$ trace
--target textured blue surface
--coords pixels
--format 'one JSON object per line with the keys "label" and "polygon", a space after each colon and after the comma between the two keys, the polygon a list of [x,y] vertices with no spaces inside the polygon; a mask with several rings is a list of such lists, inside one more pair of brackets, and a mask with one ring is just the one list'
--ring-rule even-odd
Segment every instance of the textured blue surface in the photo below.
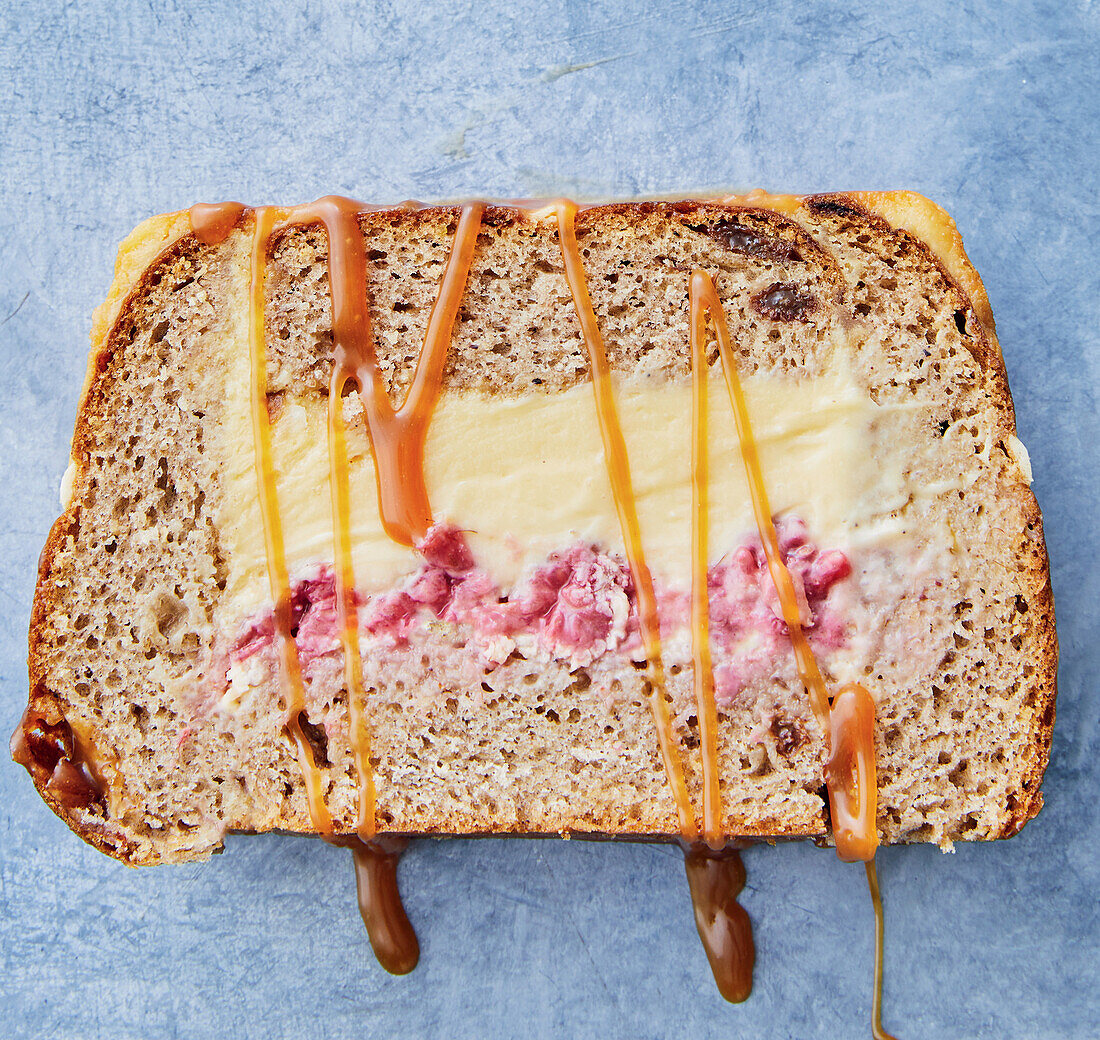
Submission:
{"label": "textured blue surface", "polygon": [[[905,1037],[1095,1037],[1100,1019],[1100,776],[1098,459],[1100,63],[1100,10],[1088,0],[1039,3],[831,4],[716,2],[564,5],[543,0],[445,5],[391,1],[349,10],[321,4],[137,3],[47,5],[9,1],[0,11],[0,486],[0,721],[12,727],[25,699],[24,640],[37,554],[56,511],[93,308],[107,288],[116,243],[142,217],[202,200],[302,201],[333,191],[379,200],[490,195],[614,195],[760,186],[792,191],[901,186],[927,193],[952,211],[989,290],[1046,521],[1063,649],[1059,714],[1043,813],[1015,840],[944,855],[927,847],[884,851],[879,863],[888,909],[887,1022]],[[746,899],[760,943],[755,993],[745,1006],[725,1006],[714,989],[692,922],[680,856],[667,848],[546,841],[421,843],[406,857],[401,877],[424,950],[420,969],[398,980],[377,969],[354,908],[349,858],[315,841],[269,838],[231,840],[227,854],[204,866],[131,871],[84,846],[41,804],[21,770],[0,762],[0,1036],[53,1038],[272,1037],[851,1037],[866,1036],[873,932],[862,872],[808,846],[750,850]]]}

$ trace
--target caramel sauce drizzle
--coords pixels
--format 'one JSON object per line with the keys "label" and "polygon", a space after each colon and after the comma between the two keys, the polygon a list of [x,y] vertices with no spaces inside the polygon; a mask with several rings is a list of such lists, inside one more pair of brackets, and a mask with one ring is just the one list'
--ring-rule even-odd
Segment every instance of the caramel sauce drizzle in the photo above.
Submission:
{"label": "caramel sauce drizzle", "polygon": [[[256,210],[252,245],[249,323],[253,437],[283,692],[289,707],[288,728],[296,745],[313,825],[323,836],[353,849],[360,911],[381,966],[398,975],[412,970],[419,958],[418,942],[402,906],[396,880],[397,862],[408,842],[376,838],[375,794],[365,703],[351,544],[349,469],[342,401],[349,383],[359,391],[376,467],[379,509],[387,533],[401,544],[416,545],[433,521],[423,471],[426,434],[442,384],[443,372],[457,314],[466,285],[484,209],[479,202],[464,206],[409,391],[400,409],[394,411],[375,354],[369,315],[366,255],[358,216],[367,208],[351,200],[331,196],[291,210],[281,227],[321,222],[329,242],[329,277],[333,319],[334,356],[328,408],[330,478],[338,615],[349,700],[349,730],[359,784],[356,835],[337,837],[324,799],[322,779],[300,721],[305,699],[292,623],[291,598],[272,456],[267,399],[264,296],[267,253],[277,214],[270,206]],[[235,204],[192,210],[192,227],[202,242],[224,241],[244,211]]]}
{"label": "caramel sauce drizzle", "polygon": [[345,677],[348,692],[349,738],[355,761],[359,787],[355,830],[364,841],[373,838],[376,832],[375,787],[370,757],[371,737],[366,721],[362,658],[359,642],[358,611],[354,595],[355,588],[351,544],[349,478],[343,404],[346,375],[334,365],[328,400],[330,487],[334,525],[334,569],[336,589],[337,621],[343,650]]}
{"label": "caramel sauce drizzle", "polygon": [[[375,462],[379,508],[384,529],[399,544],[416,545],[433,519],[424,476],[425,442],[481,224],[484,203],[464,205],[408,395],[395,411],[378,367],[369,316],[366,253],[358,218],[367,206],[332,196],[292,210],[284,225],[322,223],[328,239],[335,361],[329,391],[329,442],[338,610],[348,687],[351,737],[360,784],[356,835],[336,837],[322,791],[322,781],[300,721],[305,695],[292,628],[291,602],[267,417],[264,294],[267,252],[277,212],[269,206],[256,210],[251,262],[250,343],[253,436],[282,686],[313,823],[322,836],[353,848],[361,913],[376,954],[385,969],[401,975],[415,967],[420,949],[399,897],[395,868],[406,841],[376,838],[373,774],[370,766],[351,548],[349,479],[343,399],[349,383],[358,388]],[[553,203],[566,277],[588,354],[607,469],[637,597],[641,633],[650,671],[650,705],[684,840],[685,863],[698,929],[721,994],[731,1001],[745,1000],[751,990],[754,952],[750,919],[736,900],[746,878],[739,852],[721,846],[723,814],[717,761],[717,714],[710,649],[707,584],[708,508],[706,319],[709,314],[719,348],[760,538],[810,704],[830,743],[826,776],[838,855],[845,860],[864,860],[876,915],[875,1040],[893,1040],[880,1026],[883,916],[873,858],[877,843],[873,741],[874,703],[866,689],[853,682],[839,690],[833,703],[803,628],[792,580],[781,554],[723,309],[710,275],[696,269],[689,284],[693,391],[692,462],[692,622],[694,679],[702,752],[704,845],[696,840],[696,822],[670,720],[655,592],[642,543],[628,456],[604,344],[593,309],[575,231],[576,203],[561,199]],[[226,239],[246,209],[239,203],[192,207],[191,224],[200,241],[213,245]]]}
{"label": "caramel sauce drizzle", "polygon": [[747,477],[756,525],[763,547],[770,575],[777,592],[784,620],[788,627],[799,673],[806,688],[812,709],[825,730],[830,709],[827,689],[816,660],[802,627],[798,603],[792,579],[781,555],[747,405],[739,377],[725,314],[712,279],[705,271],[697,270],[692,273],[690,293],[694,309],[709,311],[719,349],[722,365],[736,425],[740,450]]}
{"label": "caramel sauce drizzle", "polygon": [[641,633],[650,671],[649,701],[656,727],[660,752],[675,802],[682,834],[689,841],[697,835],[695,818],[671,724],[662,659],[658,612],[652,577],[645,559],[627,450],[618,412],[604,344],[592,306],[586,276],[575,233],[576,204],[567,199],[553,203],[565,273],[588,354],[606,465],[629,564],[635,584]]}
{"label": "caramel sauce drizzle", "polygon": [[832,706],[824,679],[804,631],[792,579],[780,551],[757,448],[722,305],[711,277],[698,269],[692,273],[690,288],[694,334],[701,324],[703,310],[709,311],[717,340],[748,481],[756,524],[793,647],[796,664],[812,708],[827,738],[830,750],[825,775],[834,825],[834,838],[839,857],[846,861],[871,860],[879,843],[876,830],[877,786],[873,743],[874,701],[862,685],[850,682],[838,692]]}
{"label": "caramel sauce drizzle", "polygon": [[706,340],[706,315],[704,302],[693,275],[689,292],[693,405],[691,474],[692,490],[692,623],[693,679],[700,730],[700,742],[703,768],[704,816],[704,832],[709,845],[717,847],[724,818],[719,780],[717,741],[718,724],[709,633],[708,563],[709,553],[708,390],[708,367],[705,354]]}
{"label": "caramel sauce drizzle", "polygon": [[273,617],[278,650],[280,682],[288,713],[287,728],[295,744],[299,765],[305,784],[311,821],[318,832],[327,837],[333,835],[333,823],[324,798],[322,778],[299,718],[305,710],[305,698],[296,643],[293,636],[291,593],[285,557],[285,549],[271,447],[270,425],[267,408],[267,390],[264,299],[268,245],[275,221],[276,211],[270,207],[256,208],[251,257],[249,332],[251,376],[251,411],[256,471],[264,532],[269,585],[274,605]]}
{"label": "caramel sauce drizzle", "polygon": [[375,354],[369,314],[365,250],[357,217],[366,207],[352,200],[331,196],[293,210],[289,224],[323,223],[328,237],[335,348],[334,380],[354,381],[359,389],[376,468],[380,515],[386,533],[397,543],[413,547],[426,533],[432,521],[424,474],[424,446],[433,410],[441,388],[444,365],[473,254],[485,204],[473,203],[463,207],[454,245],[429,321],[425,340],[406,399],[399,409],[394,410]]}
{"label": "caramel sauce drizzle", "polygon": [[289,223],[322,222],[329,242],[329,278],[333,319],[334,360],[329,392],[329,452],[338,615],[349,696],[349,723],[360,786],[357,833],[367,841],[376,834],[374,782],[370,759],[370,736],[367,728],[351,544],[349,472],[342,402],[348,384],[354,384],[363,403],[364,417],[375,460],[380,514],[387,533],[399,543],[413,545],[425,535],[433,520],[424,477],[424,449],[428,427],[441,390],[443,372],[457,314],[468,277],[484,208],[480,203],[463,207],[442,281],[430,315],[423,347],[419,354],[411,386],[401,407],[395,412],[377,362],[369,313],[366,251],[359,223],[362,206],[350,200],[331,196],[293,210]]}

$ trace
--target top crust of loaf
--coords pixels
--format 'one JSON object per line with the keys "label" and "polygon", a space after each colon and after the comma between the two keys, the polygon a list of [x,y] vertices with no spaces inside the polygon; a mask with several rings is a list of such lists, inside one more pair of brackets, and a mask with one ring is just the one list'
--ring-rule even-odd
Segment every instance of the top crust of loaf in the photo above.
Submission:
{"label": "top crust of loaf", "polygon": [[[849,292],[844,276],[828,245],[835,226],[848,222],[934,263],[957,296],[960,331],[965,327],[970,351],[992,394],[997,429],[1007,443],[1016,443],[1013,406],[985,289],[965,253],[955,224],[943,210],[922,196],[906,192],[866,192],[797,197],[756,194],[735,199],[674,202],[617,203],[583,209],[576,218],[580,244],[588,230],[608,227],[621,218],[738,214],[767,225],[769,234],[791,242],[820,265],[822,285],[831,285],[839,299]],[[87,377],[74,432],[70,473],[66,475],[64,511],[52,528],[42,552],[29,636],[30,710],[52,724],[67,719],[79,742],[94,752],[97,736],[72,709],[70,691],[49,679],[56,618],[73,609],[57,576],[58,563],[72,545],[87,501],[89,460],[103,429],[111,423],[112,359],[130,343],[173,266],[216,249],[200,245],[192,234],[186,212],[151,218],[122,243],[109,296],[95,314]],[[1009,492],[1010,506],[1022,520],[1014,564],[1025,604],[1017,618],[1028,669],[1029,707],[1025,748],[1018,761],[1005,764],[1014,779],[997,825],[983,837],[1007,837],[1016,833],[1042,806],[1040,783],[1048,759],[1055,712],[1057,652],[1053,602],[1040,512],[1030,489],[1022,481]],[[48,788],[49,772],[33,767],[31,774],[43,799],[79,836],[110,855],[134,863],[186,857],[139,841],[94,810],[64,805]],[[322,344],[318,346],[319,371],[295,370],[294,361],[268,357],[273,382],[326,384]],[[528,223],[532,219],[524,209],[492,205],[485,212],[486,227]],[[273,241],[271,250],[316,248],[320,229],[296,229],[288,242]],[[483,375],[461,359],[452,362],[449,378],[458,385],[485,386]],[[424,209],[420,219],[439,223],[443,243],[459,209],[447,206]],[[363,226],[376,229],[408,217],[408,210],[365,213]],[[584,367],[545,373],[549,387],[566,386],[585,377]],[[394,360],[388,373],[393,393],[399,394],[409,374]],[[613,366],[631,367],[631,358],[617,358],[611,338],[607,347]],[[268,314],[269,334],[272,326],[291,317]],[[642,825],[638,835],[662,833]]]}

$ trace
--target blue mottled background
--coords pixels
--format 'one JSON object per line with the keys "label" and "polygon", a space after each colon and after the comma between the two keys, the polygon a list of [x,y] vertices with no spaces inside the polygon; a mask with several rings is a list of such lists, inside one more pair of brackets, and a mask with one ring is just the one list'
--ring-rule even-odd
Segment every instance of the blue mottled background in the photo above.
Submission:
{"label": "blue mottled background", "polygon": [[[24,640],[37,554],[54,515],[84,364],[90,314],[108,286],[116,243],[142,217],[202,200],[300,201],[333,191],[379,200],[487,195],[613,195],[764,186],[783,191],[905,186],[928,194],[952,211],[989,290],[1047,525],[1063,651],[1059,713],[1043,814],[1013,841],[942,855],[932,848],[888,849],[879,858],[888,911],[886,1018],[901,1037],[1094,1037],[1100,1029],[1100,823],[1098,440],[1100,9],[1090,0],[905,4],[692,3],[379,3],[359,6],[304,3],[7,3],[0,10],[0,665],[0,722],[13,727],[25,696]],[[389,978],[376,967],[355,909],[349,858],[313,840],[234,839],[209,865],[131,871],[84,846],[46,810],[17,766],[0,763],[0,1036],[45,1038],[318,1037],[865,1037],[873,934],[862,873],[811,847],[760,848],[746,854],[759,955],[754,996],[738,1008],[718,998],[694,931],[679,854],[668,849],[549,841],[419,843],[405,859],[401,880],[424,947],[421,967],[408,979]]]}

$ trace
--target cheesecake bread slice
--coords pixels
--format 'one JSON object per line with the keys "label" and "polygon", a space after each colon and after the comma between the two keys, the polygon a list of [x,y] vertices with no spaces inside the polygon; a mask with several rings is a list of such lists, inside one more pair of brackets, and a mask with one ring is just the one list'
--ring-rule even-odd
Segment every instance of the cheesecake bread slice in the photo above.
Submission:
{"label": "cheesecake bread slice", "polygon": [[[878,840],[936,842],[1009,836],[1038,811],[1054,713],[1057,644],[1042,527],[985,294],[947,214],[909,192],[607,204],[580,209],[573,225],[583,281],[601,339],[659,633],[660,675],[612,469],[589,343],[564,258],[560,211],[508,204],[471,207],[356,208],[357,241],[339,243],[309,211],[219,210],[223,228],[182,213],[148,220],[123,243],[110,296],[98,312],[60,516],[43,551],[30,633],[30,704],[12,744],[48,804],[86,840],[132,864],[204,858],[232,831],[320,831],[319,804],[337,835],[362,829],[364,774],[370,774],[373,830],[397,835],[586,833],[646,837],[685,831],[669,760],[678,761],[690,811],[701,826],[707,768],[693,623],[693,428],[700,385],[708,399],[705,591],[722,835],[829,838],[826,732],[808,701],[754,511],[711,314],[703,372],[691,363],[691,282],[697,271],[711,279],[727,326],[759,456],[776,541],[797,598],[798,617],[830,688],[858,681],[873,698]],[[340,361],[332,267],[339,248],[361,257],[376,380],[331,396]],[[436,345],[439,383],[423,433],[419,475],[389,464],[363,404],[397,414],[424,369],[426,344]],[[386,515],[385,488],[421,478],[430,514],[403,534]],[[346,642],[334,486],[345,479],[355,644]],[[300,676],[300,704],[288,692],[278,610],[283,608]],[[272,593],[272,514],[280,526],[287,602]],[[332,468],[333,413],[345,438],[343,471]],[[459,237],[469,245],[464,272],[455,269]],[[665,706],[670,747],[662,743],[658,702]],[[349,682],[349,644],[362,673]]]}

